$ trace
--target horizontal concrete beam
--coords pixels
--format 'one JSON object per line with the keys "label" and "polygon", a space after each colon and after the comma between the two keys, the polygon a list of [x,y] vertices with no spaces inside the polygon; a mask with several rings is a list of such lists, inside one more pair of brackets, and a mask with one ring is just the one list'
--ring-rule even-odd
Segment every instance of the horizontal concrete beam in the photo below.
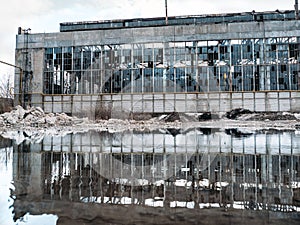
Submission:
{"label": "horizontal concrete beam", "polygon": [[[200,24],[173,26],[152,27],[142,28],[119,29],[105,30],[82,31],[76,32],[64,32],[37,34],[28,34],[28,48],[39,48],[63,46],[101,45],[112,44],[150,43],[160,42],[183,41],[211,40],[232,39],[263,38],[276,37],[287,37],[300,36],[300,20],[294,20],[292,21],[278,21],[237,23],[215,24]],[[24,42],[24,34],[16,36],[16,48],[21,49],[25,47]]]}
{"label": "horizontal concrete beam", "polygon": [[[130,113],[169,113],[174,111],[184,113],[213,112],[227,112],[236,108],[243,108],[259,112],[300,112],[300,92],[271,92],[241,93],[214,93],[204,94],[200,93],[190,94],[148,94],[134,95],[126,94],[115,96],[117,95],[79,96],[81,95],[67,96],[44,96],[43,108],[47,113],[54,112],[60,113],[63,112],[72,114],[73,113],[86,114],[89,116],[95,116],[97,106],[104,109],[117,116],[121,113],[123,117],[127,115],[129,117]],[[40,106],[42,102],[36,102],[32,101],[32,105]]]}

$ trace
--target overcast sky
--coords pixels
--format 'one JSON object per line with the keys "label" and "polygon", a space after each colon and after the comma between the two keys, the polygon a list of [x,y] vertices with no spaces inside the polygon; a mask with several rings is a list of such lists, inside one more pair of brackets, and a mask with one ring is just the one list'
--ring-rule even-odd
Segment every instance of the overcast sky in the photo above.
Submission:
{"label": "overcast sky", "polygon": [[[15,37],[17,33],[18,27],[22,27],[23,29],[30,28],[32,33],[55,32],[59,32],[59,22],[88,21],[117,19],[128,18],[165,16],[165,0],[25,0],[8,0],[1,3],[0,14],[1,19],[0,26],[0,35],[1,39],[0,46],[0,60],[14,64]],[[200,0],[168,0],[168,16],[190,15],[241,12],[259,11],[290,10],[294,9],[294,0]],[[0,76],[13,74],[13,70],[7,66],[0,65]]]}

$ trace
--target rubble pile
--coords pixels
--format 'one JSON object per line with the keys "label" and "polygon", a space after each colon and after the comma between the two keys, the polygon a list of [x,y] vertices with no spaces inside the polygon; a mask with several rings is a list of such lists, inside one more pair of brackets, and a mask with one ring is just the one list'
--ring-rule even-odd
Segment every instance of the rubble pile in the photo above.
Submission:
{"label": "rubble pile", "polygon": [[64,113],[56,114],[52,113],[46,114],[45,113],[40,107],[33,107],[26,109],[25,109],[20,106],[16,106],[11,112],[7,112],[3,114],[0,115],[0,126],[5,127],[39,127],[62,126],[68,126],[72,125],[76,122],[76,118],[71,117],[67,115]]}
{"label": "rubble pile", "polygon": [[296,121],[300,121],[300,118],[298,114],[294,114],[286,112],[253,112],[249,110],[241,108],[237,108],[230,111],[225,114],[225,117],[229,119],[235,120],[250,121]]}
{"label": "rubble pile", "polygon": [[248,120],[263,121],[275,121],[286,120],[295,121],[299,121],[299,119],[294,115],[290,113],[284,112],[274,112],[270,113],[261,113],[255,114],[250,118]]}
{"label": "rubble pile", "polygon": [[127,130],[150,131],[161,129],[189,129],[197,127],[208,128],[222,128],[227,129],[231,128],[244,127],[261,128],[265,129],[269,128],[284,129],[299,129],[300,125],[300,114],[296,114],[280,112],[266,113],[250,112],[252,111],[241,109],[235,109],[222,116],[222,115],[208,113],[196,114],[172,113],[143,120],[113,119],[92,121],[87,118],[78,118],[74,116],[72,117],[64,113],[45,113],[41,107],[33,107],[25,109],[20,106],[16,106],[12,111],[0,115],[0,130],[6,130],[10,129],[17,130],[49,130],[50,128],[58,132],[65,131],[80,132],[83,130],[91,130],[106,131],[111,133],[120,132]]}
{"label": "rubble pile", "polygon": [[243,115],[248,114],[246,115],[253,114],[253,112],[249,110],[241,108],[236,108],[238,109],[234,109],[230,111],[225,114],[226,118],[235,120],[236,119],[237,119]]}
{"label": "rubble pile", "polygon": [[23,130],[25,129],[32,130],[32,128],[45,128],[47,129],[52,128],[62,130],[71,129],[75,130],[86,129],[95,129],[101,131],[116,132],[120,132],[126,130],[152,130],[160,128],[179,127],[181,126],[181,121],[176,121],[170,122],[164,121],[154,118],[147,120],[135,121],[137,120],[125,120],[117,119],[101,120],[91,121],[87,118],[78,118],[74,116],[72,117],[64,113],[45,113],[42,108],[38,107],[33,107],[26,109],[20,106],[16,106],[12,111],[0,115],[0,128],[10,128]]}
{"label": "rubble pile", "polygon": [[105,131],[107,131],[111,133],[120,132],[127,130],[128,130],[150,131],[159,129],[164,128],[164,129],[175,128],[179,129],[182,128],[182,124],[180,121],[168,122],[162,121],[158,118],[154,118],[147,120],[143,121],[129,120],[111,119],[107,120],[97,120],[92,126],[98,130]]}

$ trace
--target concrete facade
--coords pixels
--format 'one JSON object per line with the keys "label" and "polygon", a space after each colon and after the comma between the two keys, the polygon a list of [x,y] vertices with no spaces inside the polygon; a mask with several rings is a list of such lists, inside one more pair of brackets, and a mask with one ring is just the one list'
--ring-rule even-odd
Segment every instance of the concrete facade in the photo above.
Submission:
{"label": "concrete facade", "polygon": [[[300,56],[300,20],[255,21],[209,24],[195,24],[106,29],[34,34],[20,33],[16,38],[16,65],[26,69],[22,73],[16,70],[15,79],[15,104],[40,106],[47,112],[86,113],[92,114],[99,105],[106,110],[116,109],[127,112],[148,113],[185,112],[225,112],[235,108],[244,108],[256,111],[279,111],[300,112],[300,83],[300,78],[298,56]],[[121,69],[123,63],[126,67]],[[118,84],[117,79],[122,83]]]}
{"label": "concrete facade", "polygon": [[80,112],[91,117],[95,116],[97,106],[101,101],[101,105],[112,114],[114,114],[116,110],[124,113],[129,118],[131,112],[136,113],[170,113],[175,111],[180,113],[211,112],[227,112],[236,108],[243,108],[258,112],[300,112],[300,92],[263,92],[261,93],[210,93],[204,94],[200,93],[194,94],[145,94],[141,95],[135,94],[130,95],[126,94],[118,95],[112,95],[108,94],[102,95],[94,95],[88,96],[84,95],[50,96],[44,96],[43,102],[36,102],[36,106],[42,106],[47,113],[51,112],[58,113],[64,112],[70,114],[76,114]]}

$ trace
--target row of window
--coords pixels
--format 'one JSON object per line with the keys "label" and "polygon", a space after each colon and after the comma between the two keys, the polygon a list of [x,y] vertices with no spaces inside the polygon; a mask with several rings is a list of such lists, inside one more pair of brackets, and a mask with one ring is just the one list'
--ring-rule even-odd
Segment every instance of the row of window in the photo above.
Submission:
{"label": "row of window", "polygon": [[250,91],[273,90],[299,90],[298,81],[300,77],[298,60],[300,52],[300,38],[292,38],[278,38],[234,40],[164,43],[112,45],[50,48],[45,49],[44,86],[44,93],[53,94],[86,94],[130,92],[199,92],[222,91]]}

